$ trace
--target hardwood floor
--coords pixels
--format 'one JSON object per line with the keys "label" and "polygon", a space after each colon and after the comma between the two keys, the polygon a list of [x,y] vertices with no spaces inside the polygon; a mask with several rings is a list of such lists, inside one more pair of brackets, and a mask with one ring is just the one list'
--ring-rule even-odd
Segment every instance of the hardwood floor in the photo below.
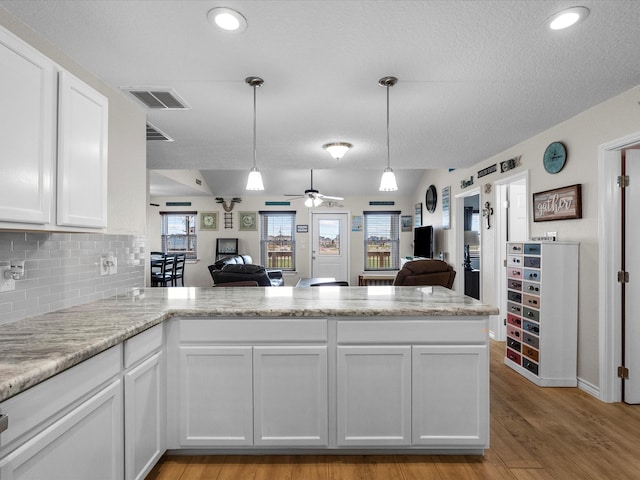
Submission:
{"label": "hardwood floor", "polygon": [[165,456],[148,476],[147,480],[408,480],[490,479],[545,480],[554,479],[623,480],[640,479],[640,406],[603,403],[577,388],[538,388],[503,364],[504,342],[491,342],[491,446],[483,456],[400,455],[350,456],[331,455],[323,456]]}

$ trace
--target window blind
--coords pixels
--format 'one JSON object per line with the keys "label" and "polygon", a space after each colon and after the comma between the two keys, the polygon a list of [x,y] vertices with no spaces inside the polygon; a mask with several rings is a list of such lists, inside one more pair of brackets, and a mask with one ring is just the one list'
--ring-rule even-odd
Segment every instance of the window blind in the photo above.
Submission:
{"label": "window blind", "polygon": [[364,216],[365,270],[395,270],[399,269],[400,258],[399,251],[400,211],[364,211]]}

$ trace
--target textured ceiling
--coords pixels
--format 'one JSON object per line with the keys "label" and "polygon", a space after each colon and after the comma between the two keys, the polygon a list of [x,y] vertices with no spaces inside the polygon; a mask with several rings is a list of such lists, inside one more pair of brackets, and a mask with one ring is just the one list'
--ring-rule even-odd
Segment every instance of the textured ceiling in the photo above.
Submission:
{"label": "textured ceiling", "polygon": [[[401,193],[414,189],[419,177],[414,170],[470,166],[640,83],[640,0],[580,1],[592,11],[586,20],[570,30],[553,32],[546,28],[545,19],[563,8],[576,5],[575,0],[423,1],[384,0],[196,1],[0,0],[0,4],[113,87],[141,86],[172,87],[193,109],[186,111],[148,111],[148,120],[175,139],[173,143],[149,142],[147,164],[150,169],[199,169],[215,195],[244,195],[244,182],[252,161],[252,89],[244,83],[245,76],[258,75],[266,81],[257,92],[257,166],[265,172],[266,193],[280,195],[308,188],[308,170],[327,171],[320,189],[328,195],[348,195],[356,184],[370,182],[361,190],[373,193],[386,162],[386,91],[376,83],[383,76],[396,75],[400,82],[390,90],[391,165],[396,171],[409,170],[399,183]],[[215,5],[237,9],[247,18],[248,28],[243,34],[225,35],[208,25],[206,12]],[[331,141],[349,141],[355,147],[338,163],[320,147]],[[277,172],[301,170],[284,184]]]}

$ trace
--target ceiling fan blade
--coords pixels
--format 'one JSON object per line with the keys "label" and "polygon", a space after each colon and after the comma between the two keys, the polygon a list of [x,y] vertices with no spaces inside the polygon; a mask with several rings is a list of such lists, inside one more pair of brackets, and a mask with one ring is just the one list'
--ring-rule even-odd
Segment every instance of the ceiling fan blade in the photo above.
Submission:
{"label": "ceiling fan blade", "polygon": [[323,199],[332,200],[344,200],[344,198],[342,197],[334,196],[330,196],[319,194],[317,194],[317,196]]}

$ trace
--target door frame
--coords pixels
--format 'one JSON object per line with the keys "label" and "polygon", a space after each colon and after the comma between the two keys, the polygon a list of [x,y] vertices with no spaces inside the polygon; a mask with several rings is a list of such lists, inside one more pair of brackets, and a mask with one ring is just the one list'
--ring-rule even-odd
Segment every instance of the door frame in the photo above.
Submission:
{"label": "door frame", "polygon": [[[495,249],[494,256],[495,263],[494,268],[494,272],[500,272],[499,281],[499,287],[497,290],[496,300],[501,312],[506,312],[506,306],[507,302],[506,297],[507,286],[506,269],[502,261],[502,256],[505,252],[505,248],[507,234],[506,229],[507,217],[505,213],[504,203],[507,199],[503,197],[501,186],[502,187],[520,180],[525,180],[527,192],[526,199],[526,210],[527,214],[526,227],[526,233],[525,237],[529,239],[530,223],[530,219],[529,214],[531,205],[529,169],[523,171],[502,179],[494,181],[493,186],[495,190],[495,200],[494,217],[493,222],[495,226],[495,232],[494,245]],[[506,341],[506,326],[502,320],[506,318],[506,314],[498,316],[498,323],[490,323],[490,334],[494,340],[502,341]]]}
{"label": "door frame", "polygon": [[[479,196],[481,210],[482,208],[482,199],[480,186],[472,189],[463,191],[455,196],[455,220],[454,224],[455,232],[455,257],[457,262],[464,259],[464,198],[476,195]],[[455,268],[459,272],[463,273],[460,275],[456,275],[455,284],[455,291],[464,295],[464,285],[465,277],[463,264],[459,263]],[[481,226],[480,243],[480,274],[479,289],[481,302],[483,297],[482,267],[483,263],[483,246],[485,241],[483,231]]]}
{"label": "door frame", "polygon": [[620,212],[621,205],[619,189],[616,184],[617,178],[620,174],[620,166],[621,150],[640,143],[640,131],[598,146],[598,282],[599,304],[598,310],[599,326],[599,391],[588,385],[579,386],[604,402],[621,402],[622,379],[617,378],[616,372],[621,360],[621,342],[622,336],[620,320],[622,311],[621,301],[617,278],[621,253],[621,217],[610,212]]}
{"label": "door frame", "polygon": [[315,232],[314,228],[315,222],[315,215],[333,215],[342,214],[346,215],[345,227],[346,233],[345,237],[346,245],[343,244],[343,240],[341,237],[341,247],[346,247],[347,257],[347,273],[346,277],[349,281],[350,285],[352,284],[351,277],[351,228],[350,221],[351,215],[350,210],[310,210],[309,212],[310,232],[308,266],[308,271],[312,277],[313,275],[313,256],[314,238]]}

